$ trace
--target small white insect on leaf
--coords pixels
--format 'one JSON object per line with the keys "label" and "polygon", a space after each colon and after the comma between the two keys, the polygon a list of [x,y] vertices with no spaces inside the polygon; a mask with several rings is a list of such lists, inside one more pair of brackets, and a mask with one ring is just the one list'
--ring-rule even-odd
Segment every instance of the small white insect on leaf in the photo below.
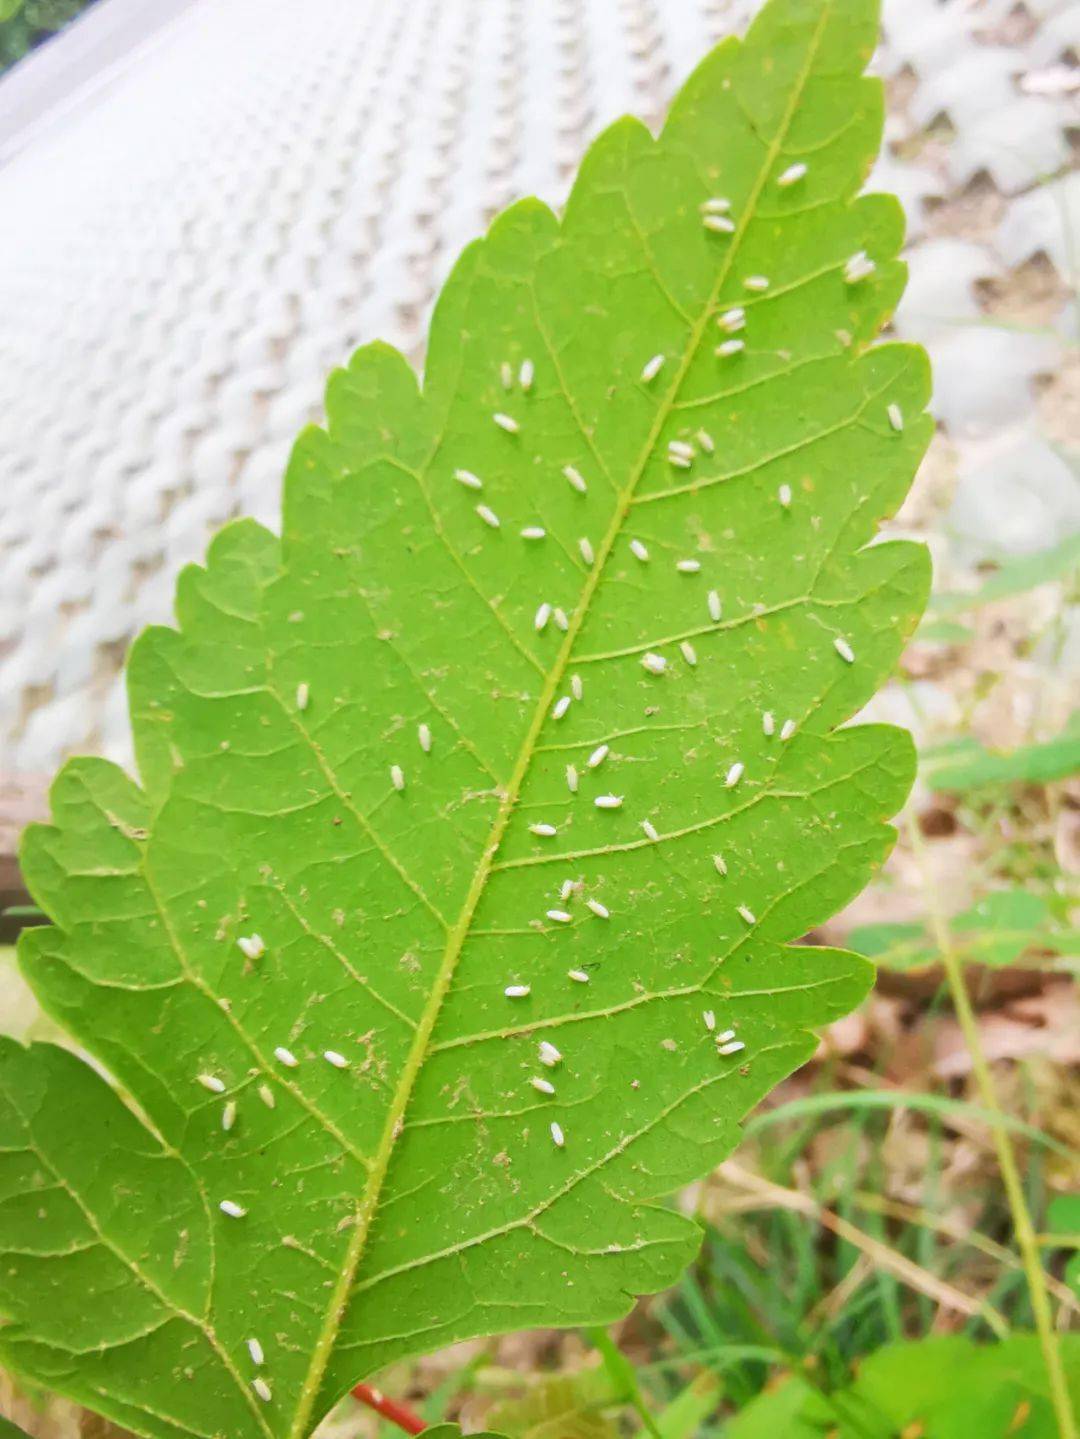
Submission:
{"label": "small white insect on leaf", "polygon": [[797,162],[790,165],[777,176],[776,182],[778,186],[785,188],[795,184],[804,178],[808,172],[807,163]]}

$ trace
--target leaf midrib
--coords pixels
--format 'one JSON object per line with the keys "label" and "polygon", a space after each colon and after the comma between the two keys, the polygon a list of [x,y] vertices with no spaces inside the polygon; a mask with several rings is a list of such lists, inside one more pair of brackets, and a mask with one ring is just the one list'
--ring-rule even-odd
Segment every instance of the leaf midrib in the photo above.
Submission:
{"label": "leaf midrib", "polygon": [[353,1232],[304,1381],[288,1439],[305,1439],[310,1418],[347,1306],[409,1099],[427,1054],[431,1036],[508,825],[557,690],[569,666],[575,644],[614,545],[622,532],[638,485],[698,350],[766,183],[783,144],[812,67],[834,0],[825,1],[777,134],[769,144],[758,175],[713,286],[705,300],[669,389],[662,399],[638,461],[624,489],[618,493],[613,517],[588,575],[563,642],[539,694],[534,713],[460,914],[448,933],[442,962],[419,1022],[354,1219]]}

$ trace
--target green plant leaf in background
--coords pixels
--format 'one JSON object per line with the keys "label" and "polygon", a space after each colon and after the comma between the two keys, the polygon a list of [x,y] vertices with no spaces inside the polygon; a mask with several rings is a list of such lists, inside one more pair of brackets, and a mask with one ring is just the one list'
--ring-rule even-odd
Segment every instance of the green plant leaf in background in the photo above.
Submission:
{"label": "green plant leaf in background", "polygon": [[621,1431],[615,1418],[609,1418],[606,1411],[615,1409],[617,1398],[606,1372],[595,1369],[585,1369],[577,1373],[545,1376],[529,1385],[521,1396],[504,1399],[491,1408],[487,1418],[514,1439],[618,1439]]}
{"label": "green plant leaf in background", "polygon": [[149,630],[135,645],[128,675],[140,783],[100,760],[71,762],[53,785],[51,825],[31,828],[22,849],[28,886],[55,924],[24,935],[20,960],[43,1004],[119,1085],[49,1044],[0,1050],[2,1361],[144,1435],[303,1436],[354,1381],[418,1350],[517,1327],[607,1322],[676,1278],[701,1240],[693,1222],[653,1201],[716,1165],[737,1142],[739,1118],[814,1049],[808,1029],[850,1009],[867,990],[865,959],[790,943],[851,899],[883,859],[914,768],[909,737],[885,726],[843,727],[891,669],[926,600],[929,564],[920,546],[868,543],[901,500],[930,435],[927,363],[917,348],[871,344],[902,290],[902,215],[890,197],[857,197],[882,132],[882,88],[861,73],[878,37],[874,0],[772,0],[744,40],[723,43],[686,83],[658,140],[632,120],[614,125],[589,151],[561,221],[537,201],[515,205],[457,263],[433,318],[423,387],[389,347],[364,348],[328,384],[328,426],[300,436],[286,475],[281,539],[249,522],[228,527],[178,583],[177,628]]}
{"label": "green plant leaf in background", "polygon": [[[424,1429],[424,1439],[462,1439],[462,1431],[457,1424],[445,1423]],[[478,1432],[474,1431],[470,1439],[509,1439],[509,1436],[491,1431]]]}
{"label": "green plant leaf in background", "polygon": [[989,750],[973,738],[960,739],[922,752],[920,764],[920,777],[931,790],[965,792],[989,786],[1019,783],[1044,784],[1080,773],[1080,724],[1075,722],[1053,740],[1021,746],[1011,751]]}
{"label": "green plant leaf in background", "polygon": [[[938,1337],[886,1346],[864,1360],[852,1385],[824,1394],[797,1375],[758,1396],[723,1429],[724,1439],[819,1439],[826,1433],[837,1439],[890,1439],[909,1434],[920,1439],[1002,1439],[1013,1433],[1032,1439],[1055,1439],[1059,1433],[1047,1389],[1046,1374],[1037,1337],[1018,1333],[995,1345],[977,1345],[962,1336]],[[1080,1395],[1080,1336],[1060,1336],[1073,1403]]]}
{"label": "green plant leaf in background", "polygon": [[[1061,960],[1080,956],[1080,932],[1054,926],[1048,902],[1041,896],[1022,889],[992,891],[949,921],[952,941],[964,961],[999,968],[1017,965],[1053,969]],[[877,923],[855,927],[846,938],[851,948],[873,960],[876,964],[897,970],[913,970],[938,963],[938,950],[928,927],[919,921]]]}

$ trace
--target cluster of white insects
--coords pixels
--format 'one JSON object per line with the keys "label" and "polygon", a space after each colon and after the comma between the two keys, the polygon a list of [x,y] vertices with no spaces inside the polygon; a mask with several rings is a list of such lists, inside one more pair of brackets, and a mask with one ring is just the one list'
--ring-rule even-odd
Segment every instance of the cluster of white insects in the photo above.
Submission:
{"label": "cluster of white insects", "polygon": [[[724,337],[714,350],[717,358],[726,359],[745,352],[746,307],[728,304],[715,318]],[[666,460],[673,469],[690,470],[700,454],[713,455],[716,443],[706,429],[698,429],[692,438],[667,441]],[[727,198],[711,197],[699,206],[704,229],[729,236],[738,230]],[[713,1038],[717,1054],[726,1058],[746,1049],[733,1028],[719,1028],[715,1010],[702,1011],[703,1026]],[[582,880],[563,880],[558,904],[546,911],[546,920],[555,925],[571,924],[570,902],[583,890]],[[501,386],[509,393],[516,383],[526,395],[533,389],[536,367],[525,358],[515,372],[509,361],[500,365]],[[545,599],[536,610],[532,625],[539,634],[551,623],[564,634],[571,627],[568,612]],[[861,249],[843,264],[845,284],[856,286],[875,273],[875,262]],[[549,717],[558,723],[574,703],[583,699],[583,682],[577,674],[570,677],[569,691],[553,701]],[[761,716],[762,734],[787,742],[796,732],[796,720],[787,717],[779,725],[772,710]],[[564,1058],[552,1042],[540,1041],[536,1057],[541,1067],[554,1072]],[[774,181],[781,189],[799,184],[808,173],[808,165],[797,161],[782,171]],[[659,352],[643,363],[639,382],[649,386],[664,368],[667,357]],[[265,953],[264,940],[255,932],[236,941],[246,958],[256,960]],[[640,658],[641,667],[650,675],[662,676],[669,666],[665,656],[648,650]],[[483,479],[470,469],[456,468],[452,478],[465,489],[479,494],[484,488]],[[577,466],[566,464],[561,475],[580,496],[588,493],[588,482]],[[521,421],[504,411],[492,413],[493,424],[511,436],[521,433]],[[721,624],[723,609],[720,592],[709,589],[704,603],[711,623]],[[582,766],[587,773],[599,769],[612,753],[604,742],[594,748]],[[474,511],[484,525],[499,530],[503,521],[487,503],[478,501]],[[608,792],[594,796],[593,806],[600,811],[622,809],[623,796]],[[557,1092],[554,1080],[533,1074],[527,1082],[538,1094],[553,1098]],[[227,1086],[219,1076],[205,1072],[197,1074],[197,1082],[213,1094],[223,1094]],[[515,981],[504,986],[504,996],[512,1002],[529,998],[532,985]],[[537,839],[554,839],[560,832],[555,824],[536,820],[527,827]],[[772,282],[766,275],[746,275],[742,283],[748,292],[767,293]],[[652,563],[649,547],[635,536],[628,543],[630,553],[642,566]],[[581,536],[576,545],[583,561],[590,569],[598,558],[589,537]],[[744,777],[744,762],[735,760],[725,773],[725,788],[735,788]],[[582,901],[594,917],[606,922],[611,916],[607,905],[588,895]],[[689,556],[675,560],[676,571],[689,576],[701,573],[701,561]],[[849,665],[856,657],[848,640],[839,635],[832,640],[837,655]],[[520,529],[521,538],[533,544],[545,540],[545,527],[533,523]],[[893,432],[903,431],[905,419],[898,404],[887,405],[887,420]],[[284,1068],[296,1068],[300,1061],[286,1046],[277,1046],[273,1056]],[[573,763],[566,765],[566,783],[571,794],[578,794],[583,774]],[[237,1103],[228,1099],[222,1109],[221,1126],[227,1131],[234,1127]],[[265,1362],[262,1345],[252,1337],[246,1341],[252,1363],[258,1370]],[[248,1210],[229,1198],[218,1206],[224,1215],[241,1220]],[[397,792],[406,789],[405,771],[398,762],[390,766],[390,782]],[[332,1068],[347,1069],[350,1061],[337,1050],[325,1050],[322,1057]],[[639,823],[646,840],[655,843],[665,837],[647,817]],[[432,729],[422,722],[416,733],[421,751],[431,752]],[[259,1399],[269,1403],[273,1393],[261,1374],[251,1382]],[[548,1128],[553,1145],[563,1149],[567,1140],[562,1126],[553,1120]],[[777,490],[777,501],[785,511],[793,505],[792,487],[782,483]],[[681,654],[690,667],[697,667],[697,654],[691,642],[680,641]],[[294,697],[298,711],[307,709],[310,686],[301,682]],[[585,985],[591,981],[587,970],[568,969],[569,982]],[[748,927],[758,923],[755,914],[743,903],[735,911]],[[711,857],[716,871],[722,877],[729,873],[726,858],[719,852]],[[257,1093],[270,1109],[276,1104],[272,1089],[264,1083]]]}

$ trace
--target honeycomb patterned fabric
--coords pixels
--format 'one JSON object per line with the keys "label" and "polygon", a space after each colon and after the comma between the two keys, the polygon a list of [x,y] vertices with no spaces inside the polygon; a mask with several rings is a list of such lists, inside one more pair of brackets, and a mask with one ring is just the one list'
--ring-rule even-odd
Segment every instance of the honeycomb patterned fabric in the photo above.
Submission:
{"label": "honeycomb patterned fabric", "polygon": [[[76,750],[130,759],[120,663],[131,636],[146,624],[169,620],[176,570],[201,556],[210,532],[240,512],[276,528],[280,479],[293,437],[306,421],[319,418],[326,373],[360,342],[384,337],[419,363],[431,304],[459,250],[506,204],[525,193],[559,204],[583,151],[602,126],[629,111],[655,126],[673,92],[713,42],[748,23],[754,0],[200,0],[194,0],[15,146],[0,169],[0,774],[42,773]],[[887,6],[882,73],[912,72],[936,110],[956,109],[957,146],[939,174],[886,155],[879,182],[901,194],[917,239],[927,196],[985,166],[996,132],[978,98],[1008,92],[1016,133],[1032,133],[1032,174],[1014,145],[995,183],[1011,196],[1061,164],[1076,97],[1064,84],[1027,95],[1001,55],[949,83],[947,68],[993,46],[979,30],[1013,7],[956,0],[900,0]],[[1027,45],[1050,74],[1077,5],[1033,2]],[[1021,211],[1007,237],[1021,251],[1039,219]],[[103,0],[74,29],[104,23],[115,0]]]}

